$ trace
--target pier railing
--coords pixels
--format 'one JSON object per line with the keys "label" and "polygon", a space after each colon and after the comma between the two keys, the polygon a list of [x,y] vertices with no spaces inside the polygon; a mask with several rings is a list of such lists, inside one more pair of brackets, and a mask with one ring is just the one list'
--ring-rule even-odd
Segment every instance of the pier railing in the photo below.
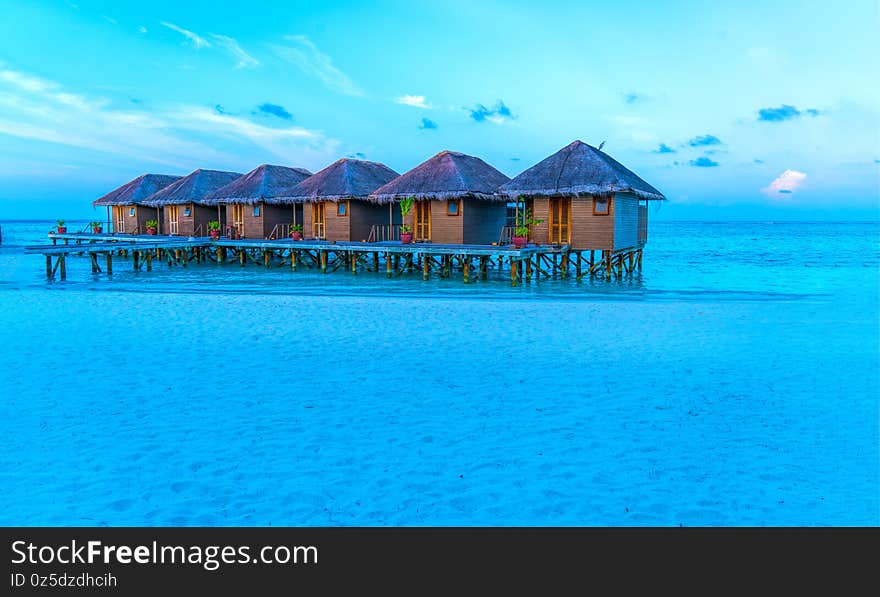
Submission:
{"label": "pier railing", "polygon": [[282,224],[276,224],[267,237],[267,240],[275,240],[285,238],[290,238],[292,235],[292,228],[297,225],[301,227],[301,224],[286,223]]}
{"label": "pier railing", "polygon": [[513,226],[503,226],[500,233],[498,244],[503,245],[511,244],[514,233],[515,227]]}
{"label": "pier railing", "polygon": [[400,240],[400,225],[372,225],[368,239],[368,242],[396,241]]}

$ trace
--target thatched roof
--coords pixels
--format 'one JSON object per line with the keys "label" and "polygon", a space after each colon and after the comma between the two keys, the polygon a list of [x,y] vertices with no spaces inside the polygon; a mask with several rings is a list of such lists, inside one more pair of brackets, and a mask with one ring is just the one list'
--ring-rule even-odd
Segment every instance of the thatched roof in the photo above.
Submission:
{"label": "thatched roof", "polygon": [[144,174],[104,195],[93,202],[93,206],[124,205],[138,204],[151,195],[181,178],[181,176],[154,174]]}
{"label": "thatched roof", "polygon": [[375,191],[370,198],[378,203],[385,203],[409,197],[420,199],[451,199],[468,197],[487,200],[507,200],[495,194],[499,186],[511,179],[481,159],[458,152],[443,151]]}
{"label": "thatched roof", "polygon": [[665,196],[634,173],[600,150],[578,140],[574,142],[521,173],[508,183],[501,186],[499,193],[507,197],[515,198],[521,195],[526,197],[543,196],[572,196],[606,194],[616,192],[631,192],[642,199],[655,200],[665,200]]}
{"label": "thatched roof", "polygon": [[299,183],[286,200],[296,202],[325,201],[336,201],[348,199],[365,199],[375,190],[389,181],[398,177],[398,173],[381,163],[345,158],[337,161]]}
{"label": "thatched roof", "polygon": [[206,196],[202,201],[206,205],[237,203],[253,204],[262,202],[269,203],[276,203],[279,197],[287,197],[298,183],[312,175],[307,169],[264,164]]}
{"label": "thatched roof", "polygon": [[243,175],[240,173],[200,169],[195,171],[146,198],[142,204],[155,207],[167,205],[190,203],[199,203],[209,194]]}

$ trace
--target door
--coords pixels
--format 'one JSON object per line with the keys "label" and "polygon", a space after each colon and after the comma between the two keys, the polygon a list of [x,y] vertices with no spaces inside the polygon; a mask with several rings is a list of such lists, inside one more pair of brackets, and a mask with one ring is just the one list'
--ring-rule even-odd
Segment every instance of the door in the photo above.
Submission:
{"label": "door", "polygon": [[313,237],[316,239],[325,239],[325,202],[317,202],[312,204],[312,219]]}
{"label": "door", "polygon": [[549,242],[552,244],[570,244],[570,222],[571,200],[566,198],[557,198],[555,199],[550,199],[549,208]]}
{"label": "door", "polygon": [[239,237],[244,237],[244,205],[240,204],[232,204],[232,227],[237,233]]}
{"label": "door", "polygon": [[125,233],[125,222],[124,215],[127,207],[123,206],[114,206],[113,209],[115,214],[114,223],[114,233]]}
{"label": "door", "polygon": [[179,206],[175,205],[170,205],[165,209],[168,209],[169,219],[169,235],[177,235],[179,232]]}
{"label": "door", "polygon": [[427,242],[431,240],[431,203],[428,199],[414,202],[414,240]]}

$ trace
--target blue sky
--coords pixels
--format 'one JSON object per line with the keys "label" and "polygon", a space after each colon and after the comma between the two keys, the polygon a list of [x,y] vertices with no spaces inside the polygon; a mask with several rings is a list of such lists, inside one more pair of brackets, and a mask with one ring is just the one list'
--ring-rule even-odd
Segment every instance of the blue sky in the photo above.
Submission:
{"label": "blue sky", "polygon": [[343,155],[380,161],[402,173],[444,148],[473,153],[512,177],[577,138],[598,146],[668,195],[657,217],[683,219],[876,219],[880,165],[879,9],[876,0],[812,4],[770,1],[726,3],[672,2],[260,2],[132,2],[75,0],[0,2],[0,217],[90,217],[92,199],[144,172],[185,174],[198,167],[245,172],[262,163],[302,166],[315,171]]}

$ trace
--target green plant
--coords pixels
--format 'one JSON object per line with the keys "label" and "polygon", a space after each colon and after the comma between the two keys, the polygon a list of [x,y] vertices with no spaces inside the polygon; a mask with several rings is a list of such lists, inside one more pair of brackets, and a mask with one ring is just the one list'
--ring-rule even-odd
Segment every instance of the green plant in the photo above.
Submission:
{"label": "green plant", "polygon": [[293,224],[291,227],[291,232],[297,232],[301,233],[303,229],[302,225],[300,224]]}
{"label": "green plant", "polygon": [[90,222],[90,227],[95,228],[102,227],[102,223],[101,222],[93,221],[94,222]]}
{"label": "green plant", "polygon": [[56,226],[59,227],[64,227],[66,223],[65,222],[64,220],[57,220],[56,222]]}
{"label": "green plant", "polygon": [[213,221],[209,221],[208,224],[208,229],[213,231],[214,230],[220,230],[220,222],[215,220]]}
{"label": "green plant", "polygon": [[146,227],[149,228],[158,228],[158,221],[153,219],[146,221]]}
{"label": "green plant", "polygon": [[400,211],[402,216],[404,217],[410,214],[415,198],[413,197],[408,197],[401,200],[399,206],[400,204]]}
{"label": "green plant", "polygon": [[515,223],[514,236],[527,237],[529,234],[532,226],[541,224],[545,221],[541,219],[537,220],[533,218],[532,209],[527,209],[517,214]]}
{"label": "green plant", "polygon": [[405,224],[400,226],[400,230],[401,234],[403,234],[411,232],[411,227],[408,225],[406,225]]}

